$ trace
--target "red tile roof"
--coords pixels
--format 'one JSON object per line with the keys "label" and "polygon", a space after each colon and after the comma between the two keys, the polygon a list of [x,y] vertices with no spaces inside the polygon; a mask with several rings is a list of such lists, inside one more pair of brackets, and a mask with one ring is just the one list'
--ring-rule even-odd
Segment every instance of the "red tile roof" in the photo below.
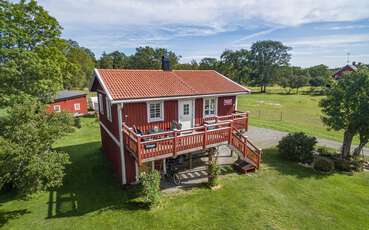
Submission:
{"label": "red tile roof", "polygon": [[239,93],[249,93],[250,91],[225,77],[215,71],[209,70],[192,70],[194,71],[182,70],[165,71],[159,70],[140,70],[118,69],[97,69],[96,72],[98,76],[105,86],[113,100],[168,97],[200,95],[216,94]]}

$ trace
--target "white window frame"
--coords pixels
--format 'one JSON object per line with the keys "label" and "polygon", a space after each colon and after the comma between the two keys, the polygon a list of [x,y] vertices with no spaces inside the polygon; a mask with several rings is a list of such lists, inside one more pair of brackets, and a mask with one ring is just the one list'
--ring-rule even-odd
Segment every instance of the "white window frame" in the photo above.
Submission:
{"label": "white window frame", "polygon": [[[203,117],[212,117],[217,116],[218,112],[218,97],[206,97],[204,98],[203,99]],[[205,112],[205,101],[208,100],[210,101],[211,100],[214,99],[215,101],[215,109],[214,114],[210,114],[206,115]]]}
{"label": "white window frame", "polygon": [[[53,105],[53,108],[54,112],[61,112],[61,106],[59,105]],[[57,108],[59,109],[56,109]]]}
{"label": "white window frame", "polygon": [[[147,118],[148,122],[153,122],[164,121],[164,102],[162,101],[155,101],[151,102],[147,102]],[[150,105],[152,105],[153,104],[160,104],[160,117],[156,118],[151,118],[150,115]]]}
{"label": "white window frame", "polygon": [[100,114],[104,115],[104,111],[103,100],[103,95],[102,94],[98,94],[98,100],[99,110]]}
{"label": "white window frame", "polygon": [[79,111],[81,110],[80,105],[80,103],[75,103],[74,106],[74,110]]}
{"label": "white window frame", "polygon": [[107,114],[107,118],[111,123],[112,121],[112,117],[111,104],[110,99],[109,101],[108,97],[106,97],[106,109],[107,113],[106,116]]}

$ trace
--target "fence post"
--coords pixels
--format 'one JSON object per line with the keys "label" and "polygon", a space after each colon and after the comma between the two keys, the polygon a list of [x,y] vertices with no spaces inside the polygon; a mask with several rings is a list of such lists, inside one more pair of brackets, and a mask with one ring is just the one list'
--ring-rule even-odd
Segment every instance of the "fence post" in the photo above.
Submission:
{"label": "fence post", "polygon": [[283,112],[281,110],[280,115],[280,121],[284,120],[283,119]]}

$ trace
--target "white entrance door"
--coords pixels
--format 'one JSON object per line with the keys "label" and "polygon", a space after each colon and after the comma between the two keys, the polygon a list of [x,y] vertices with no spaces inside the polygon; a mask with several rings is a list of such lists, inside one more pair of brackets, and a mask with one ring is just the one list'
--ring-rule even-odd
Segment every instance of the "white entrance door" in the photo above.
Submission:
{"label": "white entrance door", "polygon": [[183,124],[182,125],[182,129],[189,129],[193,127],[193,101],[191,100],[180,100],[179,103],[179,123]]}

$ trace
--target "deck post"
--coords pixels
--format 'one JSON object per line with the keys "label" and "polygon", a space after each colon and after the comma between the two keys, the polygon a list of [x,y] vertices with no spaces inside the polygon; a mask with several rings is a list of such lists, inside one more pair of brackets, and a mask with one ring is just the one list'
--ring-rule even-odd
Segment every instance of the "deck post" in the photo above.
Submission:
{"label": "deck post", "polygon": [[204,130],[203,145],[203,149],[206,149],[207,142],[206,144],[207,140],[207,135],[208,125],[206,124],[204,124]]}
{"label": "deck post", "polygon": [[229,139],[228,142],[230,145],[232,140],[233,124],[233,121],[230,122]]}
{"label": "deck post", "polygon": [[178,131],[174,130],[174,137],[173,142],[174,140],[173,145],[173,156],[176,156],[177,140],[177,132]]}
{"label": "deck post", "polygon": [[137,136],[137,153],[138,163],[140,167],[142,165],[141,152],[141,147],[140,149],[141,143],[141,136],[139,133]]}

